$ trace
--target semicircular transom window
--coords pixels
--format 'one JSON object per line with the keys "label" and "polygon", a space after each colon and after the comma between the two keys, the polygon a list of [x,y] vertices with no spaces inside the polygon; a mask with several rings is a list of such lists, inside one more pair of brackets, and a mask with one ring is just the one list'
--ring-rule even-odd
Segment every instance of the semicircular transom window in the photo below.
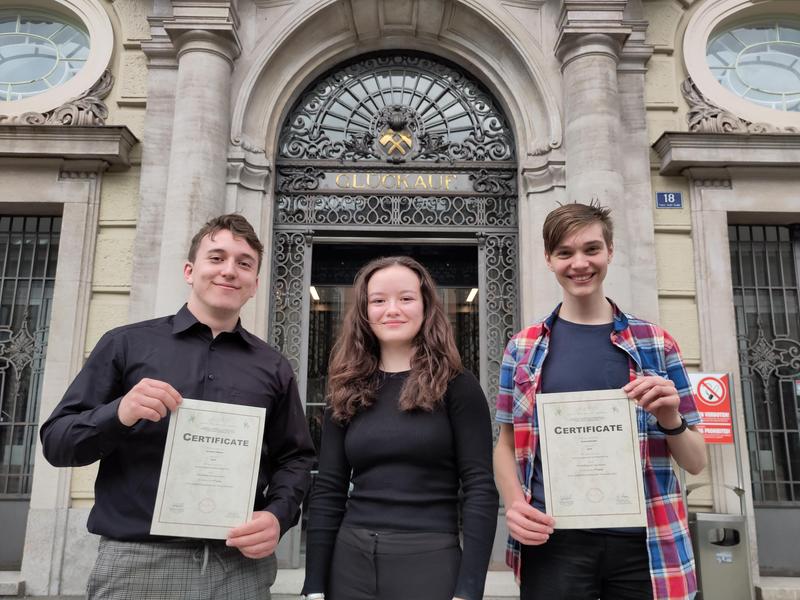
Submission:
{"label": "semicircular transom window", "polygon": [[89,54],[90,44],[88,32],[82,27],[59,16],[36,12],[2,11],[0,15],[0,101],[11,101],[20,100],[46,91],[70,80],[84,66]]}
{"label": "semicircular transom window", "polygon": [[281,134],[279,155],[283,159],[324,159],[384,161],[399,163],[415,160],[437,161],[515,161],[513,137],[505,117],[488,92],[472,77],[457,67],[426,56],[410,54],[369,56],[329,72],[309,88],[295,106]]}
{"label": "semicircular transom window", "polygon": [[721,85],[745,100],[777,110],[800,112],[800,21],[773,20],[769,22],[763,21],[728,28],[711,38],[707,47],[707,62],[712,72]]}

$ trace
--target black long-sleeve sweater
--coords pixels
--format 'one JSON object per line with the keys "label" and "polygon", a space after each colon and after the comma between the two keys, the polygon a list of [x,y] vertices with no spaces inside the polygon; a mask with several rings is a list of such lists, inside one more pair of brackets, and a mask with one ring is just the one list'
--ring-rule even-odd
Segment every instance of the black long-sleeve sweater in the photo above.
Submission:
{"label": "black long-sleeve sweater", "polygon": [[[469,600],[481,599],[497,521],[498,495],[493,479],[491,422],[487,402],[478,382],[472,374],[464,372],[450,382],[443,404],[432,412],[399,410],[398,399],[408,373],[385,374],[373,405],[355,416],[346,426],[331,421],[330,411],[325,412],[318,477],[312,493],[308,536],[305,593],[324,592],[329,577],[336,577],[329,571],[336,535],[340,526],[388,531],[458,532],[459,486],[463,491],[463,550],[455,596]],[[354,486],[348,497],[350,481]]]}

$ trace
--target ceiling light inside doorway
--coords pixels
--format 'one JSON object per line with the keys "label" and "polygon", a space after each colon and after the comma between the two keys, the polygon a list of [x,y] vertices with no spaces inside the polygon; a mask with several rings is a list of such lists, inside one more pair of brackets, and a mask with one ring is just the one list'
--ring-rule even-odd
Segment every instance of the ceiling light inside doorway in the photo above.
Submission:
{"label": "ceiling light inside doorway", "polygon": [[320,297],[314,285],[309,287],[310,294],[314,301],[320,301]]}
{"label": "ceiling light inside doorway", "polygon": [[476,296],[478,292],[478,288],[472,288],[469,293],[466,299],[467,304],[468,303],[472,303]]}

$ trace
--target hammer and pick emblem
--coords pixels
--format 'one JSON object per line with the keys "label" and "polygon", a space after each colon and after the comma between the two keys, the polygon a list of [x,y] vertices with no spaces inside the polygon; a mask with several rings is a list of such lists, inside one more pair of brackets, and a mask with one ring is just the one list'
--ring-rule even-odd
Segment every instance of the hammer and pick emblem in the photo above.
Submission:
{"label": "hammer and pick emblem", "polygon": [[402,130],[398,132],[390,128],[381,136],[379,142],[386,152],[388,156],[392,156],[396,151],[401,156],[405,155],[413,145],[413,141],[409,130]]}

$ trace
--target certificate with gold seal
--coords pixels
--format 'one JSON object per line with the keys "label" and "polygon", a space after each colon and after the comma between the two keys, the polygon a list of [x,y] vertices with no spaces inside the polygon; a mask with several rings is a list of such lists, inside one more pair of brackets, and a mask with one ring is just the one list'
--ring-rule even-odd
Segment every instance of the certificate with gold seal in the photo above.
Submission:
{"label": "certificate with gold seal", "polygon": [[546,509],[556,520],[555,529],[639,527],[647,525],[641,458],[637,427],[636,406],[621,389],[536,395],[536,401]]}
{"label": "certificate with gold seal", "polygon": [[229,530],[250,520],[256,491],[266,413],[265,408],[189,399],[183,399],[178,409],[171,414],[150,533],[155,535],[215,539],[225,539]]}

